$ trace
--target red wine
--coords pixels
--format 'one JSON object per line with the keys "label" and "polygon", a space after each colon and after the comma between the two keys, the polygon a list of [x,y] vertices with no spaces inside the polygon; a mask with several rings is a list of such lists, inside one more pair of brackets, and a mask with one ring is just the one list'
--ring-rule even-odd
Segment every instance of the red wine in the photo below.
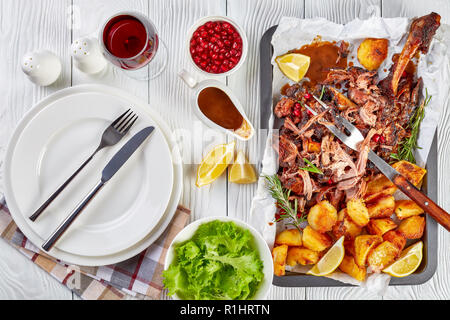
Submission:
{"label": "red wine", "polygon": [[124,69],[138,69],[150,62],[156,52],[158,44],[158,38],[154,29],[150,24],[147,26],[140,20],[130,15],[121,15],[112,18],[106,25],[103,30],[103,44],[109,55],[107,55],[110,61]]}

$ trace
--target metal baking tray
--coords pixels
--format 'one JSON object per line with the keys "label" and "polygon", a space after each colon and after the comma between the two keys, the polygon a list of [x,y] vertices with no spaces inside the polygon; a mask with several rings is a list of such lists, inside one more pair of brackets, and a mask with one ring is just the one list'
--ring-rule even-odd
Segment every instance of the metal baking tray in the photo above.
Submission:
{"label": "metal baking tray", "polygon": [[[277,26],[273,26],[264,33],[260,43],[260,127],[263,132],[267,132],[270,117],[273,111],[272,84],[273,71],[271,62],[273,51],[271,43],[272,36]],[[437,222],[426,214],[426,227],[423,238],[424,246],[424,256],[420,267],[412,274],[403,278],[392,278],[389,285],[419,285],[429,280],[435,273],[437,266],[437,247],[438,243],[437,226]],[[287,272],[285,276],[279,277],[275,276],[273,282],[274,285],[282,287],[337,287],[352,286],[352,285],[324,277],[318,277],[304,274],[292,273]],[[427,162],[427,174],[424,180],[422,189],[432,201],[437,201],[437,140],[435,135]],[[261,154],[262,156],[265,145],[265,140],[263,136],[260,145]]]}

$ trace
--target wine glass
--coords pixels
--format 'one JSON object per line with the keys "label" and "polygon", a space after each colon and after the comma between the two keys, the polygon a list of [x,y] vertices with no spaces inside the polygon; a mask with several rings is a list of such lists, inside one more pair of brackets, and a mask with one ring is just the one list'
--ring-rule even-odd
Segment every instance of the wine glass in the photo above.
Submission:
{"label": "wine glass", "polygon": [[154,25],[147,17],[137,12],[121,12],[107,19],[100,32],[99,40],[103,53],[107,60],[124,71],[127,75],[135,79],[142,80],[148,80],[153,79],[160,75],[167,64],[167,49],[161,41]]}

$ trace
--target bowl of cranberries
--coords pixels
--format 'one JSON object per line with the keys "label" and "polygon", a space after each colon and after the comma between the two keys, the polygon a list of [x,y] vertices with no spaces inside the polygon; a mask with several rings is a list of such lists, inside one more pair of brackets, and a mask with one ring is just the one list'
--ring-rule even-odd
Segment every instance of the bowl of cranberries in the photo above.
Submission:
{"label": "bowl of cranberries", "polygon": [[248,46],[247,39],[243,30],[237,23],[227,17],[217,16],[212,17],[205,17],[196,22],[191,28],[188,34],[188,53],[189,59],[200,72],[209,75],[226,76],[237,70],[243,63],[246,57]]}

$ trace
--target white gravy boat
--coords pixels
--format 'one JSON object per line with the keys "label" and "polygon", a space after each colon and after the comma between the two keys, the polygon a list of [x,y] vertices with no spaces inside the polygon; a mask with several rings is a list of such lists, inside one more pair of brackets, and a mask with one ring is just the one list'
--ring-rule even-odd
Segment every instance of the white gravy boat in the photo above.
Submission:
{"label": "white gravy boat", "polygon": [[[195,114],[209,127],[230,135],[242,141],[247,141],[251,139],[255,132],[253,125],[251,124],[246,115],[240,102],[230,89],[225,85],[218,81],[210,79],[198,82],[184,69],[178,73],[181,78],[190,88],[194,89],[195,93],[192,98],[192,103],[194,107]],[[218,125],[207,117],[201,110],[198,104],[198,97],[204,88],[213,87],[220,89],[227,95],[243,118],[243,124],[241,128],[236,130],[227,129]]]}

